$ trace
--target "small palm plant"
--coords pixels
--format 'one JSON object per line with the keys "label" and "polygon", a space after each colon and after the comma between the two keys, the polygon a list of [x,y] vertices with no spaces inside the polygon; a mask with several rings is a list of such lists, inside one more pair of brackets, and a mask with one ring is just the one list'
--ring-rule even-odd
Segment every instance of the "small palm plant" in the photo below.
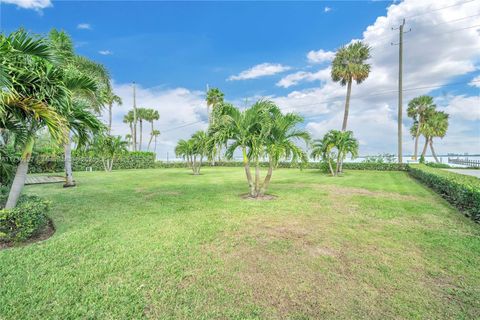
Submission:
{"label": "small palm plant", "polygon": [[[342,162],[349,153],[353,158],[358,156],[358,150],[359,146],[358,142],[354,137],[352,131],[329,130],[322,139],[318,139],[314,141],[311,156],[315,159],[319,158],[328,164],[329,169],[332,176],[338,176],[341,171]],[[336,166],[332,166],[334,162]]]}
{"label": "small palm plant", "polygon": [[193,134],[189,140],[180,140],[177,144],[175,151],[177,156],[182,158],[187,161],[188,166],[192,169],[194,175],[199,175],[201,167],[203,162],[203,158],[207,155],[208,151],[209,142],[209,138],[206,132],[202,131],[198,131]]}
{"label": "small palm plant", "polygon": [[106,172],[111,172],[113,168],[114,163],[119,157],[127,152],[127,141],[124,140],[119,136],[103,135],[99,135],[95,140],[92,148],[96,155],[100,156],[102,160],[103,165]]}

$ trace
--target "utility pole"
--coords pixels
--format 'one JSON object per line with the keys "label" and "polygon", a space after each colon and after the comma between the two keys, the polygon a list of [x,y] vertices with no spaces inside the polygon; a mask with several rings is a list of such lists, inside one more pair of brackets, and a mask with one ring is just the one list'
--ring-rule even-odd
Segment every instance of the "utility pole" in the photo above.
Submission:
{"label": "utility pole", "polygon": [[[403,86],[403,38],[405,22],[404,18],[401,25],[398,27],[399,32],[399,62],[398,85],[398,162],[401,163],[403,162],[402,151],[403,153],[402,146],[402,134],[403,112],[403,92],[402,94]],[[396,30],[393,27],[392,30]],[[393,42],[392,45],[396,45]],[[408,32],[411,30],[407,31]]]}
{"label": "utility pole", "polygon": [[137,149],[137,139],[136,127],[137,123],[136,104],[136,91],[135,82],[133,82],[133,151],[136,151]]}

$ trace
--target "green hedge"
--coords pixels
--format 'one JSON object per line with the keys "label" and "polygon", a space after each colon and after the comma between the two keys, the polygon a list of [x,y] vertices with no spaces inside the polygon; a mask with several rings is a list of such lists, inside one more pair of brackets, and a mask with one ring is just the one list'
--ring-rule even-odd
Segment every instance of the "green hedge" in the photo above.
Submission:
{"label": "green hedge", "polygon": [[477,222],[480,222],[480,179],[470,176],[458,174],[420,164],[418,165],[410,165],[408,171],[410,175],[428,186],[437,192],[449,202]]}
{"label": "green hedge", "polygon": [[[126,154],[121,156],[114,161],[113,170],[123,169],[138,169],[155,168],[155,154],[152,152],[140,152],[129,152]],[[33,157],[32,158],[29,167],[29,173],[43,173],[60,172],[64,171],[64,158],[61,156],[53,156],[55,157],[38,155]],[[103,164],[101,158],[89,155],[73,153],[72,156],[72,167],[73,171],[85,171],[87,167],[92,167],[92,170],[97,171],[104,170]]]}
{"label": "green hedge", "polygon": [[[357,163],[345,162],[342,168],[349,170],[366,170],[389,171],[406,171],[408,164],[388,163],[364,163],[366,162]],[[305,169],[320,169],[326,172],[328,171],[328,164],[321,162],[309,162],[302,165],[298,163],[280,162],[278,166],[280,168],[299,168],[301,167]],[[158,161],[154,167],[161,168],[183,168],[188,165],[184,162],[171,162],[167,163]],[[215,166],[224,167],[243,167],[243,162],[239,161],[223,161],[221,162],[215,162]],[[268,167],[268,162],[261,162],[260,167]],[[211,162],[204,162],[203,166],[211,166]]]}
{"label": "green hedge", "polygon": [[[23,241],[35,235],[45,227],[48,222],[48,218],[47,215],[49,206],[49,202],[33,195],[22,195],[19,200],[17,206],[13,209],[0,209],[0,242],[14,242]],[[1,194],[0,201],[3,201],[7,198],[5,197],[6,189],[0,191]],[[3,207],[3,203],[0,203],[0,207]]]}

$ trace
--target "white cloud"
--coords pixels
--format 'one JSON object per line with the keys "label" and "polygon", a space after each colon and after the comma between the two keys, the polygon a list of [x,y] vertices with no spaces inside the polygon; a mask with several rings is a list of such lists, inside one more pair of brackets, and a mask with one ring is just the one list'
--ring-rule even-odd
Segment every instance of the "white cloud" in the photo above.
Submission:
{"label": "white cloud", "polygon": [[[201,91],[193,91],[183,88],[166,89],[157,87],[151,88],[145,88],[137,84],[136,89],[136,97],[137,107],[151,108],[157,110],[160,115],[160,119],[154,123],[155,129],[160,130],[161,134],[157,140],[157,154],[159,159],[165,159],[168,151],[170,160],[174,158],[174,148],[178,140],[190,137],[195,131],[206,129],[208,124],[207,109],[204,99],[205,93]],[[123,117],[133,106],[132,84],[121,84],[113,83],[114,92],[122,98],[123,102],[121,106],[115,105],[113,108],[113,119],[112,134],[124,136],[130,132],[128,125],[123,123]],[[143,133],[143,150],[146,150],[150,134],[150,124],[144,124]],[[107,122],[107,112],[104,115],[104,121]],[[153,150],[153,142],[151,148]]]}
{"label": "white cloud", "polygon": [[92,28],[90,24],[86,23],[81,23],[77,25],[77,29],[88,30],[92,30]]}
{"label": "white cloud", "polygon": [[474,77],[469,84],[471,86],[477,87],[480,88],[480,75],[479,75],[475,77]]}
{"label": "white cloud", "polygon": [[285,66],[280,64],[267,63],[264,63],[253,66],[252,68],[243,71],[239,74],[230,76],[227,80],[229,81],[253,79],[261,77],[273,75],[287,71],[291,69],[289,66]]}
{"label": "white cloud", "polygon": [[472,96],[468,97],[463,95],[460,96],[456,96],[448,97],[446,103],[447,105],[442,109],[445,111],[452,117],[457,117],[464,120],[471,121],[480,121],[480,96]]}
{"label": "white cloud", "polygon": [[[435,88],[413,89],[420,87],[445,86],[435,91],[448,95],[448,100],[443,106],[439,102],[439,109],[447,111],[450,115],[450,127],[446,137],[435,142],[438,153],[456,152],[480,153],[479,95],[471,97],[464,95],[451,96],[452,90],[458,90],[458,86],[449,87],[448,83],[459,81],[458,77],[475,71],[480,57],[480,33],[474,28],[459,30],[467,27],[480,24],[480,16],[451,23],[451,21],[468,16],[480,10],[480,2],[470,2],[444,10],[430,11],[440,5],[435,1],[406,0],[388,7],[386,16],[378,17],[375,22],[364,30],[362,39],[372,47],[371,70],[369,78],[360,85],[353,84],[348,126],[362,142],[360,154],[372,154],[386,152],[396,153],[397,125],[397,100],[398,46],[391,46],[390,42],[398,42],[398,32],[392,31],[390,27],[398,25],[403,17],[416,16],[407,20],[407,27],[413,30],[404,36],[404,127],[403,131],[404,141],[403,147],[406,153],[413,151],[413,144],[408,131],[411,121],[407,116],[405,111],[409,100],[418,95],[431,93]],[[317,87],[294,91],[285,96],[272,97],[284,110],[299,112],[304,115],[308,123],[307,127],[317,136],[329,129],[340,128],[343,115],[346,89],[325,76]],[[287,87],[303,81],[314,81],[316,72],[301,71],[285,77],[277,84]],[[458,3],[452,0],[447,0],[442,6]]]}
{"label": "white cloud", "polygon": [[327,13],[331,11],[332,9],[331,8],[326,6],[324,9],[324,12]]}
{"label": "white cloud", "polygon": [[38,11],[45,8],[50,7],[52,6],[52,2],[49,0],[1,0],[0,2],[4,3],[17,5],[18,7],[26,9],[33,9]]}
{"label": "white cloud", "polygon": [[282,87],[287,88],[289,87],[305,81],[308,82],[312,82],[318,80],[322,81],[326,81],[330,79],[330,75],[331,69],[329,68],[319,70],[318,72],[312,72],[300,71],[286,76],[276,83],[276,85]]}
{"label": "white cloud", "polygon": [[320,63],[327,62],[332,61],[335,55],[335,52],[329,51],[325,51],[321,49],[317,51],[312,51],[308,52],[307,57],[309,63]]}
{"label": "white cloud", "polygon": [[108,50],[100,50],[98,53],[102,55],[112,55],[113,53],[112,51]]}

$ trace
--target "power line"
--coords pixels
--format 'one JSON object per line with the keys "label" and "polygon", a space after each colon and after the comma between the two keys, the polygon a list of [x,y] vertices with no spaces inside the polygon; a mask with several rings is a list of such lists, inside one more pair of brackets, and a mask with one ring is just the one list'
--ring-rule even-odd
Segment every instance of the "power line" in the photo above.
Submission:
{"label": "power line", "polygon": [[476,1],[478,0],[469,0],[467,1],[461,2],[451,5],[435,9],[434,9],[421,13],[405,17],[405,19],[408,19],[420,16],[434,12],[435,12],[446,9],[461,5]]}
{"label": "power line", "polygon": [[[463,82],[459,82],[441,85],[427,86],[416,87],[408,88],[403,88],[403,91],[412,91],[426,89],[431,89],[451,86],[471,83],[475,83],[480,82],[480,80],[471,80],[473,81]],[[291,107],[294,108],[308,106],[313,106],[318,105],[324,103],[339,101],[344,101],[344,98],[331,98],[333,99],[328,99],[313,103],[298,105]],[[397,93],[399,89],[394,89],[396,90],[387,90],[379,92],[374,94],[370,94],[361,96],[352,97],[352,99],[361,99],[370,97],[379,96],[391,93]]]}

